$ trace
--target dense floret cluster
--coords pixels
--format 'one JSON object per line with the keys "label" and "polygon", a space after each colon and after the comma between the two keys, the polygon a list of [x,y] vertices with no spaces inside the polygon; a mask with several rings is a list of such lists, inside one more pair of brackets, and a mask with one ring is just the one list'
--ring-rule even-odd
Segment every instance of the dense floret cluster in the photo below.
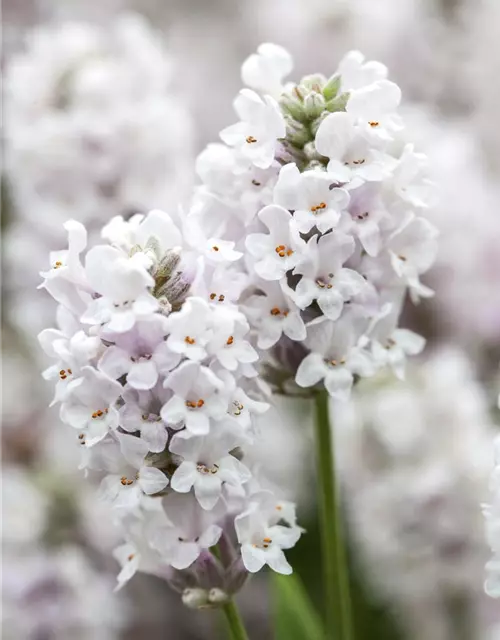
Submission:
{"label": "dense floret cluster", "polygon": [[[314,389],[322,381],[332,397],[347,400],[355,377],[372,375],[387,364],[403,376],[405,356],[421,351],[424,339],[396,326],[406,291],[415,299],[432,293],[419,279],[434,259],[436,230],[422,215],[426,205],[425,158],[404,141],[403,125],[397,113],[401,90],[387,79],[384,65],[365,61],[359,52],[349,53],[329,80],[320,75],[304,77],[298,84],[282,84],[293,65],[287,51],[267,43],[245,61],[241,74],[246,85],[234,102],[239,121],[220,132],[223,144],[210,144],[197,160],[197,170],[203,184],[196,189],[188,211],[170,215],[156,210],[129,218],[114,217],[101,233],[105,244],[92,247],[81,261],[87,242],[85,227],[74,221],[66,222],[69,250],[53,253],[42,285],[59,303],[60,330],[48,329],[39,336],[44,350],[58,361],[45,375],[55,381],[62,420],[74,428],[83,451],[82,468],[102,474],[101,494],[117,515],[127,542],[116,553],[123,568],[118,580],[122,585],[137,569],[165,576],[183,592],[183,601],[192,606],[218,605],[241,586],[247,572],[256,572],[266,564],[280,573],[292,572],[283,551],[293,546],[301,535],[293,505],[268,489],[260,469],[245,466],[245,447],[259,436],[252,417],[267,410],[265,375],[274,384]],[[218,554],[208,551],[218,543]]]}

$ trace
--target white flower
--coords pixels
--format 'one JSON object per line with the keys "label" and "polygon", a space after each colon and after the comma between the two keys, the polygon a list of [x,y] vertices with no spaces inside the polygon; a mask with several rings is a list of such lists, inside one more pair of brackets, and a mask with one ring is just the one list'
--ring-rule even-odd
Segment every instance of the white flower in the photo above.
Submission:
{"label": "white flower", "polygon": [[171,486],[175,491],[183,493],[189,492],[193,487],[196,498],[203,509],[211,510],[218,501],[221,495],[223,482],[239,487],[250,479],[251,473],[237,458],[230,453],[234,448],[243,443],[230,428],[223,428],[210,436],[194,436],[185,431],[179,433],[174,436],[169,447],[170,451],[182,457],[183,460],[175,471],[171,479]]}
{"label": "white flower", "polygon": [[261,492],[250,497],[249,508],[235,518],[235,526],[239,542],[241,546],[242,559],[246,569],[252,573],[259,571],[267,563],[274,571],[284,574],[292,574],[292,569],[285,557],[283,550],[293,547],[301,536],[301,530],[287,522],[285,526],[280,523],[283,507],[270,492]]}
{"label": "white flower", "polygon": [[216,510],[208,511],[201,509],[193,495],[184,495],[177,493],[172,493],[163,499],[163,506],[172,525],[159,528],[151,534],[150,543],[173,568],[180,570],[187,568],[196,560],[202,551],[216,545],[222,532],[221,528],[213,523],[221,513]]}
{"label": "white flower", "polygon": [[316,300],[325,317],[334,320],[338,319],[342,312],[344,302],[361,292],[365,284],[363,277],[356,271],[342,266],[354,250],[354,242],[352,237],[337,232],[323,236],[317,240],[315,236],[307,243],[308,251],[307,256],[301,264],[295,268],[294,273],[302,276],[296,287],[294,297],[296,304],[303,309]]}
{"label": "white flower", "polygon": [[[169,214],[160,210],[155,209],[150,211],[140,222],[134,230],[133,238],[135,245],[139,245],[144,251],[152,239],[158,243],[162,254],[166,253],[169,249],[179,248],[183,243],[183,239],[181,233]],[[152,251],[146,253],[150,258],[154,259],[156,257]]]}
{"label": "white flower", "polygon": [[292,211],[298,230],[302,233],[308,233],[314,226],[323,234],[336,226],[340,218],[340,214],[347,206],[349,202],[349,193],[344,189],[331,187],[336,184],[335,177],[322,171],[306,171],[301,174],[295,163],[290,163],[281,169],[278,180],[274,190],[274,203]]}
{"label": "white flower", "polygon": [[87,245],[87,233],[85,227],[80,223],[70,219],[64,226],[68,236],[68,249],[50,253],[50,271],[39,272],[45,281],[37,287],[46,289],[54,299],[77,315],[83,311],[89,289],[85,272],[80,260],[80,255]]}
{"label": "white flower", "polygon": [[269,234],[251,234],[246,239],[246,246],[250,254],[257,259],[255,266],[256,273],[265,280],[279,280],[290,270],[302,261],[306,246],[293,220],[292,214],[282,207],[275,205],[270,205],[259,211],[259,218],[269,230]]}
{"label": "white flower", "polygon": [[132,510],[139,505],[144,494],[151,495],[161,491],[168,485],[168,479],[161,470],[147,465],[145,459],[148,453],[148,445],[142,440],[131,435],[116,433],[118,442],[105,443],[106,448],[105,461],[105,469],[110,473],[102,480],[99,491],[102,499],[109,502],[116,508]]}
{"label": "white flower", "polygon": [[389,303],[387,313],[382,311],[380,319],[377,320],[373,328],[370,332],[370,336],[372,341],[372,354],[375,361],[379,367],[390,366],[395,374],[399,379],[403,380],[405,376],[405,371],[406,357],[409,355],[416,355],[422,352],[426,342],[423,337],[410,330],[396,327],[399,309],[393,310]]}
{"label": "white flower", "polygon": [[78,378],[82,368],[96,358],[101,350],[101,340],[95,336],[88,336],[81,330],[71,336],[66,336],[62,331],[55,329],[46,329],[39,334],[38,339],[46,354],[53,358],[57,358],[57,362],[43,372],[43,377],[48,380],[56,380],[56,386],[55,395],[51,405],[64,400],[66,396],[69,383]]}
{"label": "white flower", "polygon": [[338,67],[338,73],[341,79],[341,86],[343,91],[349,91],[356,90],[371,84],[379,80],[385,79],[387,75],[387,68],[383,64],[376,61],[371,61],[365,62],[365,57],[360,51],[351,51],[343,57]]}
{"label": "white flower", "polygon": [[177,366],[180,360],[180,354],[172,352],[164,340],[164,336],[166,332],[165,319],[159,315],[155,315],[151,319],[138,321],[130,332],[117,334],[114,345],[107,348],[104,352],[98,364],[98,368],[112,378],[119,379],[122,375],[127,375],[127,382],[132,388],[145,390],[151,389],[155,386],[160,375],[166,374]]}
{"label": "white flower", "polygon": [[152,549],[147,540],[144,534],[144,527],[136,527],[133,535],[127,530],[127,542],[115,548],[113,552],[114,557],[120,565],[121,569],[117,577],[117,583],[115,592],[120,590],[127,584],[137,571],[148,573],[155,575],[161,575],[161,571],[165,566],[159,553]]}
{"label": "white flower", "polygon": [[429,193],[431,186],[429,180],[426,176],[426,172],[428,164],[428,160],[425,154],[416,152],[413,144],[407,143],[404,147],[399,159],[394,167],[391,186],[396,196],[400,198],[406,206],[409,204],[414,207],[419,208],[427,208],[429,204]]}
{"label": "white flower", "polygon": [[180,311],[170,316],[167,321],[167,328],[169,333],[166,344],[172,352],[181,354],[194,361],[200,361],[207,356],[206,347],[213,335],[212,310],[207,302],[199,298],[192,297],[187,299]]}
{"label": "white flower", "polygon": [[401,90],[396,84],[384,79],[351,92],[350,97],[346,106],[346,111],[349,116],[354,117],[359,125],[362,132],[370,138],[374,136],[379,137],[384,140],[391,139],[391,132],[398,129],[402,128],[399,116],[395,113],[401,100]]}
{"label": "white flower", "polygon": [[90,324],[101,324],[106,323],[108,331],[123,332],[130,330],[134,325],[136,320],[155,311],[158,305],[157,301],[147,290],[154,285],[154,281],[148,270],[151,262],[142,252],[136,253],[129,257],[120,250],[110,246],[101,245],[93,248],[88,253],[86,259],[86,272],[87,278],[94,291],[102,296],[92,301],[81,318],[82,322]]}
{"label": "white flower", "polygon": [[191,291],[214,306],[226,305],[234,305],[238,300],[243,290],[248,283],[248,276],[244,273],[226,265],[212,265],[206,264],[203,269],[199,271],[198,276],[193,283],[191,287]]}
{"label": "white flower", "polygon": [[238,261],[243,253],[234,250],[235,242],[223,238],[231,235],[230,231],[234,226],[234,210],[225,202],[210,194],[199,192],[196,196],[188,216],[184,222],[184,231],[188,243],[198,253],[204,256],[205,260],[215,265]]}
{"label": "white flower", "polygon": [[121,394],[125,404],[119,408],[120,420],[120,427],[130,433],[140,432],[140,436],[148,446],[151,452],[162,452],[165,448],[168,438],[167,425],[160,416],[161,408],[169,398],[169,391],[160,386],[146,391],[140,391],[126,386]]}
{"label": "white flower", "polygon": [[348,183],[355,178],[359,181],[381,181],[388,175],[392,160],[384,152],[373,146],[370,142],[355,125],[354,118],[347,113],[337,112],[328,115],[321,123],[316,134],[315,145],[318,153],[330,159],[327,169],[339,183]]}
{"label": "white flower", "polygon": [[388,241],[388,250],[392,266],[396,274],[408,284],[415,297],[421,296],[427,297],[433,293],[426,287],[420,283],[419,276],[427,270],[435,260],[437,249],[437,229],[423,217],[409,216],[404,224],[392,234]]}
{"label": "white flower", "polygon": [[[350,201],[348,209],[350,215],[346,231],[349,231],[357,236],[363,248],[369,256],[377,256],[380,251],[382,242],[381,233],[381,226],[389,217],[383,206],[379,195],[378,182],[367,182],[349,192],[350,196]],[[340,226],[344,230],[343,225]]]}
{"label": "white flower", "polygon": [[222,307],[215,310],[213,314],[214,334],[209,345],[208,350],[218,361],[222,366],[231,371],[235,371],[240,363],[245,364],[258,361],[258,354],[245,337],[249,331],[248,323],[243,315],[238,315],[230,309]]}
{"label": "white flower", "polygon": [[254,165],[264,169],[270,166],[274,160],[276,143],[277,139],[283,138],[286,134],[284,119],[277,104],[273,98],[267,95],[262,98],[256,93],[249,89],[242,89],[234,103],[234,107],[241,121],[224,129],[220,134],[221,138],[225,143],[238,149]]}
{"label": "white flower", "polygon": [[259,46],[256,54],[252,54],[244,61],[241,71],[241,75],[243,83],[253,89],[272,96],[278,98],[284,88],[282,82],[284,78],[290,74],[293,68],[293,61],[291,56],[283,47],[270,43],[264,43]]}
{"label": "white flower", "polygon": [[253,325],[257,330],[257,346],[262,349],[268,349],[278,342],[283,333],[292,340],[301,341],[306,338],[306,328],[299,309],[291,297],[285,294],[282,285],[275,281],[261,281],[256,284],[256,288],[264,295],[254,295],[245,301],[245,310]]}
{"label": "white flower", "polygon": [[208,433],[210,429],[210,418],[221,418],[224,414],[226,406],[222,394],[222,383],[219,379],[210,369],[195,362],[184,362],[165,380],[165,387],[174,391],[174,396],[162,407],[161,416],[166,423],[176,425],[182,422],[188,431],[197,435],[202,435]]}
{"label": "white flower", "polygon": [[118,412],[115,403],[121,392],[121,385],[90,366],[84,366],[80,372],[80,377],[70,382],[67,387],[65,398],[61,406],[60,414],[63,421],[81,432],[84,440],[89,446],[103,439],[110,430],[115,430],[119,425]]}
{"label": "white flower", "polygon": [[349,398],[355,374],[365,377],[374,374],[374,365],[368,353],[357,345],[359,337],[351,323],[341,320],[334,322],[319,317],[319,322],[314,321],[308,325],[308,337],[306,343],[311,349],[311,353],[305,357],[299,366],[295,380],[300,387],[310,387],[323,380],[325,387],[331,396],[343,401]]}
{"label": "white flower", "polygon": [[84,270],[80,260],[80,255],[85,249],[87,245],[87,232],[84,226],[80,223],[74,220],[69,220],[63,225],[68,235],[68,250],[54,251],[50,252],[50,271],[41,272],[42,277],[48,280],[55,278],[63,278],[75,284],[85,284],[86,280]]}

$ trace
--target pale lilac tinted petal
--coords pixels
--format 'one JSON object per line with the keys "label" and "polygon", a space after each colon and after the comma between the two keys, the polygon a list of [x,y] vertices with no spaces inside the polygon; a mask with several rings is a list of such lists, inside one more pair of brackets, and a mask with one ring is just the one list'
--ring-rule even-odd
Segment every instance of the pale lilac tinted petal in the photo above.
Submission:
{"label": "pale lilac tinted petal", "polygon": [[314,385],[324,378],[327,373],[327,368],[321,355],[315,353],[311,353],[303,359],[297,371],[295,381],[301,387],[309,387]]}
{"label": "pale lilac tinted petal", "polygon": [[141,433],[141,437],[146,443],[150,451],[158,453],[163,451],[167,443],[168,435],[165,425],[161,419],[156,421],[146,421],[142,423]]}
{"label": "pale lilac tinted petal", "polygon": [[182,493],[186,493],[190,491],[196,479],[198,474],[195,463],[190,461],[183,461],[175,471],[171,479],[171,487],[176,491]]}
{"label": "pale lilac tinted petal", "polygon": [[130,357],[126,351],[118,347],[111,346],[105,350],[98,364],[99,369],[112,378],[117,379],[129,371],[132,364]]}
{"label": "pale lilac tinted petal", "polygon": [[293,571],[291,566],[288,562],[282,550],[275,546],[270,554],[268,552],[266,560],[269,567],[278,573],[285,575],[290,575]]}
{"label": "pale lilac tinted petal", "polygon": [[265,563],[265,552],[259,549],[254,548],[251,544],[244,544],[241,548],[241,552],[243,563],[246,569],[251,573],[255,573],[262,569]]}
{"label": "pale lilac tinted petal", "polygon": [[155,385],[158,379],[158,373],[154,360],[147,360],[149,361],[144,361],[133,363],[127,376],[127,382],[132,387],[139,390],[145,390],[152,389]]}
{"label": "pale lilac tinted petal", "polygon": [[187,412],[185,420],[186,420],[186,428],[192,433],[196,435],[206,435],[209,431],[209,418],[203,413],[195,409]]}
{"label": "pale lilac tinted petal", "polygon": [[331,368],[325,378],[325,386],[330,395],[333,397],[343,401],[347,400],[349,397],[353,382],[353,377],[350,371],[343,367],[337,368],[339,369]]}
{"label": "pale lilac tinted petal", "polygon": [[201,507],[206,510],[212,510],[219,499],[221,494],[221,481],[217,474],[207,474],[205,475],[199,474],[194,484],[194,491],[197,499]]}
{"label": "pale lilac tinted petal", "polygon": [[144,492],[149,495],[152,495],[161,491],[168,485],[168,479],[162,471],[156,468],[143,466],[140,469],[138,481],[139,485]]}
{"label": "pale lilac tinted petal", "polygon": [[199,539],[199,543],[202,548],[208,548],[214,546],[219,540],[222,533],[222,529],[216,525],[210,525],[201,535]]}

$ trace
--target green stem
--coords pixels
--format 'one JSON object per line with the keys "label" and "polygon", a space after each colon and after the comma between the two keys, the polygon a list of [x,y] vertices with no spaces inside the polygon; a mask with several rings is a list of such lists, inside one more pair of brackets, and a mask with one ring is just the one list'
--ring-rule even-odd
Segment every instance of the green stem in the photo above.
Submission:
{"label": "green stem", "polygon": [[229,600],[223,607],[231,637],[232,640],[249,640],[240,614],[234,600]]}
{"label": "green stem", "polygon": [[326,622],[327,638],[335,638],[339,640],[353,640],[354,636],[352,624],[348,566],[342,532],[342,526],[339,496],[334,459],[333,444],[328,412],[328,395],[324,390],[316,394],[315,403],[316,413],[315,418],[316,430],[318,502],[322,551],[322,560],[324,575],[324,588],[326,611]]}

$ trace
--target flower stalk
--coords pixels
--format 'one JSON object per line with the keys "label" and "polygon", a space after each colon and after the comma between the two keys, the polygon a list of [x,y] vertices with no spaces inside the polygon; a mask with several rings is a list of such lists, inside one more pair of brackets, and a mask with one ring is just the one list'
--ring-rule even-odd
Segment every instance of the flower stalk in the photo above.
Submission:
{"label": "flower stalk", "polygon": [[317,455],[317,481],[320,534],[321,539],[326,623],[326,637],[342,640],[353,640],[354,636],[353,630],[347,557],[343,537],[339,493],[334,458],[334,443],[331,432],[328,411],[328,393],[320,390],[315,397],[315,435]]}
{"label": "flower stalk", "polygon": [[227,623],[231,640],[248,640],[248,636],[246,632],[245,627],[237,606],[233,599],[231,599],[222,607]]}

